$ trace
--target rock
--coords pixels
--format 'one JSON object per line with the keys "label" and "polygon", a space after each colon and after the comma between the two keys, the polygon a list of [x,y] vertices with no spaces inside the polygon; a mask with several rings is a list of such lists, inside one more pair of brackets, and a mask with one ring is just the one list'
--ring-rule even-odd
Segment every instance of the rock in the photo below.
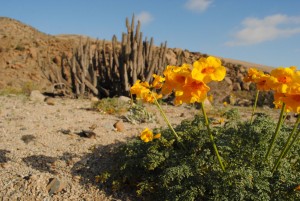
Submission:
{"label": "rock", "polygon": [[[206,98],[203,102],[204,108],[206,112],[210,111],[213,107],[210,101]],[[197,103],[196,101],[195,105],[197,109],[201,109],[201,107],[200,103]]]}
{"label": "rock", "polygon": [[46,188],[50,196],[51,195],[52,195],[59,192],[65,188],[66,186],[66,185],[65,181],[61,180],[57,178],[51,178],[50,181],[50,183],[48,184]]}
{"label": "rock", "polygon": [[167,63],[170,65],[176,65],[177,61],[177,55],[173,52],[175,51],[173,51],[170,49],[169,49],[166,54]]}
{"label": "rock", "polygon": [[238,72],[236,76],[236,77],[239,82],[243,82],[244,76],[242,73]]}
{"label": "rock", "polygon": [[82,176],[76,175],[72,177],[73,180],[77,182],[80,181],[81,177]]}
{"label": "rock", "polygon": [[53,62],[58,65],[61,65],[61,58],[57,55],[53,58]]}
{"label": "rock", "polygon": [[183,54],[185,58],[189,58],[190,56],[190,52],[188,50],[184,50],[183,53]]}
{"label": "rock", "polygon": [[30,142],[35,140],[37,138],[35,136],[31,135],[23,135],[21,138],[21,139],[25,144],[29,144]]}
{"label": "rock", "polygon": [[232,81],[229,77],[225,77],[224,79],[227,84],[232,85]]}
{"label": "rock", "polygon": [[91,138],[95,139],[96,137],[96,133],[90,130],[83,130],[78,134],[82,137]]}
{"label": "rock", "polygon": [[249,91],[250,89],[251,82],[242,82],[241,85],[242,90]]}
{"label": "rock", "polygon": [[204,105],[204,109],[205,107],[206,112],[210,111],[213,107],[211,103],[208,99],[209,98],[206,98],[203,103]]}
{"label": "rock", "polygon": [[66,135],[71,133],[71,130],[69,129],[61,129],[60,132],[64,134],[66,134]]}
{"label": "rock", "polygon": [[29,99],[32,101],[40,102],[44,102],[45,98],[45,96],[38,90],[34,90],[32,91],[31,91]]}
{"label": "rock", "polygon": [[117,99],[122,102],[129,103],[131,100],[131,98],[125,96],[121,96]]}
{"label": "rock", "polygon": [[119,120],[121,121],[118,121],[113,125],[115,129],[119,132],[121,132],[125,130],[125,127],[123,121]]}
{"label": "rock", "polygon": [[91,130],[93,130],[97,128],[97,124],[93,124],[88,128]]}
{"label": "rock", "polygon": [[30,47],[29,50],[29,54],[32,59],[36,59],[37,57],[37,49],[33,47]]}
{"label": "rock", "polygon": [[233,83],[232,87],[233,85],[233,91],[240,91],[241,89],[240,83],[236,82],[234,83]]}
{"label": "rock", "polygon": [[48,98],[45,98],[45,102],[49,105],[55,105],[55,99],[50,97],[46,97]]}
{"label": "rock", "polygon": [[174,53],[177,55],[181,54],[183,50],[180,48],[173,48]]}
{"label": "rock", "polygon": [[8,163],[0,163],[0,167],[4,169],[8,169],[11,168],[11,165]]}
{"label": "rock", "polygon": [[241,99],[237,101],[236,105],[241,106],[247,107],[252,106],[252,101],[251,101],[247,99]]}
{"label": "rock", "polygon": [[94,103],[99,101],[99,99],[98,98],[93,96],[93,98],[92,96],[90,100],[92,100],[90,101]]}
{"label": "rock", "polygon": [[227,96],[223,99],[223,102],[226,102],[226,106],[229,102],[229,104],[234,105],[235,105],[236,101],[236,96],[233,94],[231,94]]}

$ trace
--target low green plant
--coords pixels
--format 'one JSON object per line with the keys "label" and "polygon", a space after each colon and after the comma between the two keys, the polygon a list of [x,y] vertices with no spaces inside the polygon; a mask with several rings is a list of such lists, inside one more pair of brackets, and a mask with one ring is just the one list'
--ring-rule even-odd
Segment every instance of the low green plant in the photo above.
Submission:
{"label": "low green plant", "polygon": [[123,117],[127,120],[126,121],[130,122],[134,124],[150,122],[154,122],[156,120],[155,116],[156,117],[152,112],[147,111],[147,110],[142,104],[138,104],[132,103],[134,104],[131,104],[128,110],[128,113]]}
{"label": "low green plant", "polygon": [[[272,168],[292,128],[282,125],[280,134],[273,146],[272,154],[266,162],[265,156],[276,125],[272,118],[262,113],[258,113],[252,123],[248,121],[243,122],[238,119],[232,119],[230,114],[227,118],[228,123],[222,126],[215,126],[211,128],[219,151],[222,156],[226,170],[225,172],[220,168],[211,142],[209,138],[203,116],[197,116],[191,121],[185,120],[174,129],[181,139],[178,143],[170,129],[160,130],[161,138],[146,143],[139,139],[133,139],[125,144],[114,149],[112,154],[114,165],[105,168],[98,176],[100,182],[108,189],[115,191],[125,191],[135,195],[138,200],[235,200],[300,200],[300,192],[298,188],[300,184],[300,160],[299,153],[300,147],[299,143],[294,145],[291,150],[281,162],[281,167],[272,174]],[[183,150],[181,143],[188,148]]]}
{"label": "low green plant", "polygon": [[97,110],[103,113],[110,114],[117,114],[119,115],[124,113],[128,111],[129,107],[129,104],[127,104],[123,101],[122,101],[117,98],[105,98],[98,101],[92,103],[92,108]]}
{"label": "low green plant", "polygon": [[28,96],[30,95],[31,91],[35,90],[39,89],[38,88],[37,84],[36,84],[32,82],[29,81],[24,83],[23,84],[21,88],[22,93]]}
{"label": "low green plant", "polygon": [[38,88],[38,87],[35,83],[28,81],[30,82],[24,82],[21,87],[8,86],[0,90],[0,95],[6,95],[10,94],[21,95],[29,96],[32,90],[37,90]]}
{"label": "low green plant", "polygon": [[0,90],[0,94],[1,96],[10,94],[14,94],[17,95],[22,94],[22,90],[19,88],[8,86]]}

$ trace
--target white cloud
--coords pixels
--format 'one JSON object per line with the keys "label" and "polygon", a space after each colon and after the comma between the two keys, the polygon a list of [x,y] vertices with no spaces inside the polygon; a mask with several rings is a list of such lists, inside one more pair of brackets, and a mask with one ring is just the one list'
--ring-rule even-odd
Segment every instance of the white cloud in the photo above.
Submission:
{"label": "white cloud", "polygon": [[229,46],[234,46],[251,45],[273,40],[284,37],[288,37],[296,34],[300,34],[300,16],[296,17],[290,17],[285,15],[279,14],[268,16],[262,19],[254,18],[247,18],[242,22],[243,28],[234,34],[234,39],[225,44]]}
{"label": "white cloud", "polygon": [[214,0],[188,0],[185,5],[186,8],[190,10],[201,12],[203,12],[210,6],[213,1]]}
{"label": "white cloud", "polygon": [[154,18],[153,17],[149,12],[144,11],[140,13],[136,16],[136,20],[139,20],[143,26],[144,25],[150,23],[152,21],[153,21]]}

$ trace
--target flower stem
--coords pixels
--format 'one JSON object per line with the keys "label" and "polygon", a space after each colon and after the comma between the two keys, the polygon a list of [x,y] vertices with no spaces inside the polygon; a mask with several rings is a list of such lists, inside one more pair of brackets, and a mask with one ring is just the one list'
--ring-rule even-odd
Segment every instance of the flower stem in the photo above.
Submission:
{"label": "flower stem", "polygon": [[[291,133],[288,138],[286,143],[281,153],[276,162],[274,168],[273,166],[272,172],[276,171],[278,168],[280,164],[280,160],[285,157],[298,137],[300,133],[300,131],[299,130],[297,134],[295,134],[295,133],[297,129],[300,122],[300,116],[298,116],[297,120]],[[291,143],[291,140],[294,135],[294,137]]]}
{"label": "flower stem", "polygon": [[259,92],[261,91],[257,90],[254,104],[251,117],[250,122],[250,124],[252,124],[254,115],[256,110],[258,98],[259,96]]}
{"label": "flower stem", "polygon": [[274,134],[272,138],[272,140],[266,155],[265,158],[265,160],[267,160],[272,149],[275,141],[279,132],[281,126],[283,121],[281,120],[283,120],[283,116],[285,109],[286,106],[284,102],[282,105],[282,106],[279,119],[278,120],[277,126]]}
{"label": "flower stem", "polygon": [[210,138],[210,140],[212,144],[216,155],[221,168],[225,173],[225,168],[223,164],[220,156],[216,145],[214,141],[214,138],[211,132],[208,120],[204,107],[203,102],[200,103],[204,118],[205,118],[205,124],[207,128],[208,133]]}
{"label": "flower stem", "polygon": [[172,132],[176,138],[176,139],[179,143],[180,139],[176,132],[173,128],[164,112],[162,109],[155,96],[152,94],[152,95],[154,98],[154,102],[156,106],[157,106],[163,118],[167,124],[169,128]]}

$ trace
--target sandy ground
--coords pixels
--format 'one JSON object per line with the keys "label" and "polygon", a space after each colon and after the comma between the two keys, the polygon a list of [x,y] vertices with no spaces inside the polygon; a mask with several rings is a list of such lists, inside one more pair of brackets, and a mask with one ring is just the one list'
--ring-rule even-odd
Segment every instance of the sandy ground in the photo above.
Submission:
{"label": "sandy ground", "polygon": [[[112,147],[116,144],[126,141],[128,138],[136,136],[146,127],[152,128],[165,126],[165,123],[158,117],[158,121],[151,123],[144,123],[135,125],[124,121],[124,125],[125,129],[121,132],[116,131],[113,125],[122,118],[116,115],[102,114],[97,111],[91,110],[91,101],[86,99],[70,99],[54,98],[54,105],[49,105],[45,102],[31,101],[27,97],[12,95],[0,96],[0,197],[3,200],[119,200],[123,200],[122,197],[116,199],[100,190],[99,185],[95,181],[95,177],[101,166],[114,161],[98,161],[95,152],[103,154],[108,147]],[[171,122],[177,124],[184,119],[193,117],[197,111],[194,108],[165,106],[164,109]],[[79,134],[83,130],[91,130],[96,134],[94,138],[84,137]],[[155,111],[156,108],[151,106],[147,109]]]}

